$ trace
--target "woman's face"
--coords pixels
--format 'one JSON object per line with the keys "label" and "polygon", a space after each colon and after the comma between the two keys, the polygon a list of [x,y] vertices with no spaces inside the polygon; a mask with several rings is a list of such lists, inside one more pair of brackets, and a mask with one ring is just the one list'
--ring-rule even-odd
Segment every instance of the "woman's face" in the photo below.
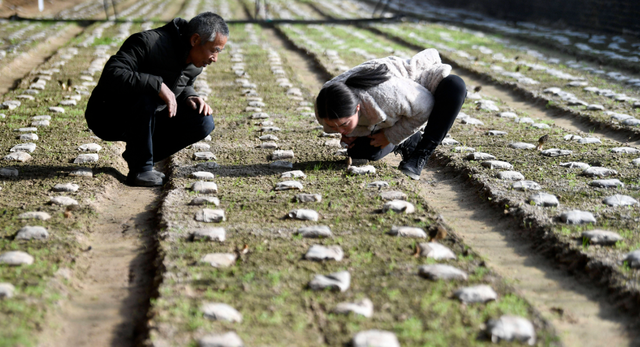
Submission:
{"label": "woman's face", "polygon": [[359,113],[360,105],[358,104],[356,108],[356,113],[350,116],[336,119],[326,119],[325,122],[329,128],[343,135],[347,135],[351,133],[355,129],[358,124],[359,118]]}

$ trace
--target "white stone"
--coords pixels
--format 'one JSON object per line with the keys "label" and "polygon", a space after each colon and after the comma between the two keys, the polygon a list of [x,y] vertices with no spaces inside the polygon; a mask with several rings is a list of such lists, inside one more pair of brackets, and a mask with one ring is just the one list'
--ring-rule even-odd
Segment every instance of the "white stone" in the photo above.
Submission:
{"label": "white stone", "polygon": [[301,203],[314,202],[321,202],[323,197],[319,194],[298,194],[294,197],[296,201]]}
{"label": "white stone", "polygon": [[342,261],[344,254],[342,248],[339,246],[332,246],[312,245],[308,250],[305,255],[305,259],[309,260],[318,261],[329,260]]}
{"label": "white stone", "polygon": [[42,240],[47,239],[49,235],[47,229],[43,227],[39,226],[26,226],[17,231],[15,238],[17,240]]}
{"label": "white stone", "polygon": [[216,160],[216,156],[211,152],[195,152],[193,155],[193,160]]}
{"label": "white stone", "polygon": [[0,168],[0,177],[17,177],[18,175],[18,170],[12,167],[6,167],[4,168]]}
{"label": "white stone", "polygon": [[471,160],[488,160],[495,159],[495,156],[492,155],[487,153],[479,152],[475,152],[473,153],[469,153],[466,157],[466,159]]}
{"label": "white stone", "polygon": [[467,274],[463,271],[456,268],[452,266],[441,264],[435,264],[431,265],[423,265],[419,267],[419,275],[428,279],[433,280],[467,280]]}
{"label": "white stone", "polygon": [[63,196],[56,196],[58,197],[53,197],[50,199],[50,203],[56,205],[66,206],[73,205],[78,205],[78,202],[74,199],[69,197]]}
{"label": "white stone", "polygon": [[24,134],[20,135],[20,140],[23,141],[36,141],[39,139],[37,134],[29,133],[31,134]]}
{"label": "white stone", "polygon": [[467,287],[459,289],[454,292],[454,296],[456,297],[461,301],[466,304],[473,303],[486,303],[490,301],[495,301],[498,297],[497,293],[493,290],[491,286],[487,285],[476,285],[478,286]]}
{"label": "white stone", "polygon": [[260,129],[261,132],[279,132],[281,129],[279,127],[269,126],[265,126]]}
{"label": "white stone", "polygon": [[0,299],[8,299],[13,297],[15,290],[15,288],[12,284],[8,283],[0,283]]}
{"label": "white stone", "polygon": [[453,150],[455,152],[461,152],[459,153],[468,152],[475,152],[475,148],[464,146],[457,146],[459,147],[454,147]]}
{"label": "white stone", "polygon": [[78,147],[78,150],[84,152],[99,152],[102,148],[101,146],[95,143],[87,143],[89,144],[84,144]]}
{"label": "white stone", "polygon": [[624,259],[622,260],[626,262],[627,262],[628,266],[632,268],[639,268],[640,266],[640,250],[636,250],[626,254]]}
{"label": "white stone", "polygon": [[190,175],[190,177],[202,180],[213,180],[214,178],[214,174],[210,172],[202,171],[195,171],[197,172],[192,172]]}
{"label": "white stone", "polygon": [[19,128],[16,130],[14,131],[25,132],[37,132],[38,128],[36,127],[27,127],[23,128]]}
{"label": "white stone", "polygon": [[518,119],[518,117],[516,113],[510,112],[501,112],[497,114],[499,115],[498,116],[502,118],[514,119]]}
{"label": "white stone", "polygon": [[348,302],[343,302],[336,305],[336,306],[332,311],[333,313],[342,314],[347,314],[352,313],[366,317],[371,318],[373,314],[373,304],[371,300],[366,298],[352,303]]}
{"label": "white stone", "polygon": [[24,265],[31,265],[35,259],[30,255],[21,251],[11,251],[0,254],[0,265],[4,264],[5,265],[15,266]]}
{"label": "white stone", "polygon": [[508,133],[504,131],[495,130],[491,130],[487,132],[487,135],[494,136],[503,136],[508,134]]}
{"label": "white stone", "polygon": [[605,230],[595,229],[596,230],[591,230],[583,232],[582,235],[583,238],[589,240],[590,243],[594,244],[609,245],[613,245],[617,242],[623,240],[623,239],[618,233],[610,231]]}
{"label": "white stone", "polygon": [[602,167],[590,167],[584,170],[583,170],[582,174],[591,177],[604,177],[613,175],[617,175],[617,171],[610,169]]}
{"label": "white stone", "polygon": [[386,192],[382,192],[378,195],[380,196],[382,200],[388,201],[395,200],[407,200],[407,197],[408,198],[406,194],[400,191],[384,191]]}
{"label": "white stone", "polygon": [[329,227],[327,226],[315,225],[317,226],[312,226],[302,227],[297,230],[297,234],[302,236],[304,238],[325,238],[332,237],[332,233]]}
{"label": "white stone", "polygon": [[462,124],[474,125],[478,125],[481,126],[485,124],[480,120],[475,118],[469,117],[470,118],[465,118],[461,120]]}
{"label": "white stone", "polygon": [[197,181],[192,184],[191,189],[192,191],[204,194],[216,194],[218,193],[218,189],[217,184],[213,182]]}
{"label": "white stone", "polygon": [[91,169],[89,168],[79,168],[69,173],[70,176],[83,177],[89,177],[89,178],[93,177],[93,174]]}
{"label": "white stone", "polygon": [[581,138],[576,141],[580,144],[602,144],[601,140],[597,138]]}
{"label": "white stone", "polygon": [[515,182],[514,182],[511,187],[511,188],[522,191],[533,190],[540,190],[541,186],[536,182],[528,180],[523,180]]}
{"label": "white stone", "polygon": [[264,142],[257,146],[257,148],[268,149],[275,149],[279,148],[279,145],[275,142]]}
{"label": "white stone", "polygon": [[562,213],[560,217],[563,222],[569,224],[579,224],[592,223],[596,223],[596,219],[591,212],[576,210],[566,211],[566,212]]}
{"label": "white stone", "polygon": [[387,234],[394,236],[404,237],[417,238],[426,238],[427,236],[426,232],[422,229],[417,227],[401,226],[400,227],[396,226],[392,226],[391,231]]}
{"label": "white stone", "polygon": [[362,167],[354,166],[349,166],[347,170],[348,173],[354,175],[375,174],[376,172],[376,168],[371,165],[360,166]]}
{"label": "white stone", "polygon": [[31,126],[40,127],[46,127],[50,126],[50,121],[46,120],[40,120],[38,121],[33,121],[31,124]]}
{"label": "white stone", "polygon": [[545,193],[539,193],[529,197],[528,201],[533,204],[539,206],[558,206],[559,204],[557,197],[551,194]]}
{"label": "white stone", "polygon": [[36,144],[32,143],[24,143],[15,146],[10,149],[10,152],[23,152],[32,153],[36,148],[37,147]]}
{"label": "white stone", "polygon": [[351,277],[349,271],[339,271],[341,272],[332,273],[328,275],[315,275],[313,279],[309,283],[309,288],[313,290],[325,290],[323,289],[339,290],[340,292],[344,292],[348,289],[350,285],[350,281]]}
{"label": "white stone", "polygon": [[367,188],[379,188],[377,189],[385,188],[389,187],[389,183],[385,181],[374,181],[376,182],[372,182],[367,185]]}
{"label": "white stone", "polygon": [[75,164],[77,164],[94,163],[98,161],[98,154],[93,153],[89,154],[80,154],[74,161]]}
{"label": "white stone", "polygon": [[216,207],[220,205],[220,201],[219,198],[215,197],[203,196],[198,196],[193,199],[190,203],[192,205],[199,205],[212,204]]}
{"label": "white stone", "polygon": [[79,185],[71,183],[66,183],[64,184],[56,184],[53,188],[52,190],[56,192],[75,192],[79,189]]}
{"label": "white stone", "polygon": [[21,214],[16,218],[21,219],[33,219],[38,220],[45,221],[51,218],[51,217],[48,213],[44,212],[26,212]]}
{"label": "white stone", "polygon": [[289,190],[302,190],[303,188],[303,184],[297,181],[284,181],[282,182],[278,182],[276,185],[275,189],[276,191]]}
{"label": "white stone", "polygon": [[399,343],[395,334],[391,332],[378,330],[368,330],[357,333],[354,337],[352,343],[353,347],[400,347],[400,343]]}
{"label": "white stone", "polygon": [[201,262],[210,264],[213,267],[218,268],[227,267],[235,263],[236,255],[231,253],[211,253],[206,255],[199,261]]}
{"label": "white stone", "polygon": [[490,319],[487,323],[487,332],[493,343],[497,343],[502,340],[509,341],[514,341],[524,342],[530,345],[534,345],[536,341],[534,326],[529,320],[521,317],[504,315],[497,319]]}
{"label": "white stone", "polygon": [[238,335],[234,332],[228,332],[224,334],[214,334],[205,336],[198,340],[198,347],[243,347],[244,345],[242,341]]}
{"label": "white stone", "polygon": [[506,169],[508,170],[513,168],[513,167],[510,163],[502,161],[494,160],[488,160],[490,161],[485,161],[481,163],[482,166],[491,169]]}
{"label": "white stone", "polygon": [[277,141],[279,140],[277,136],[270,134],[266,135],[264,135],[259,137],[260,140],[263,141]]}
{"label": "white stone", "polygon": [[268,113],[260,112],[255,112],[257,113],[253,113],[251,116],[252,119],[265,119],[269,118],[269,114]]}
{"label": "white stone", "polygon": [[624,185],[620,180],[616,179],[604,179],[602,180],[595,180],[589,183],[591,187],[592,186],[594,187],[611,188],[615,188],[619,187],[624,188]]}
{"label": "white stone", "polygon": [[437,260],[456,260],[456,255],[450,249],[443,245],[439,243],[433,242],[429,242],[427,243],[420,243],[419,246],[420,252],[420,256],[431,258]]}
{"label": "white stone", "polygon": [[31,155],[25,152],[13,152],[3,158],[5,160],[10,161],[14,161],[25,162],[31,159]]}
{"label": "white stone", "polygon": [[632,160],[632,162],[631,162],[633,166],[640,167],[640,158],[635,158],[637,159]]}
{"label": "white stone", "polygon": [[65,113],[65,109],[61,107],[53,106],[48,108],[49,111],[55,113]]}
{"label": "white stone", "polygon": [[604,199],[603,202],[604,204],[615,207],[622,206],[630,206],[639,204],[637,200],[629,196],[617,194],[616,195],[610,196]]}
{"label": "white stone", "polygon": [[211,146],[209,144],[201,142],[199,142],[191,145],[191,149],[192,149],[199,152],[205,152],[209,151]]}
{"label": "white stone", "polygon": [[384,203],[383,208],[382,207],[383,212],[393,211],[397,213],[402,213],[409,214],[415,212],[415,208],[413,204],[409,202],[401,200],[395,200]]}
{"label": "white stone", "polygon": [[535,124],[531,124],[531,127],[538,129],[550,129],[550,126],[548,124],[542,123],[533,123]]}
{"label": "white stone", "polygon": [[289,212],[287,216],[292,219],[305,220],[316,221],[319,219],[319,215],[316,211],[308,209],[294,209]]}
{"label": "white stone", "polygon": [[0,104],[0,109],[7,109],[12,110],[20,106],[21,104],[21,102],[16,100],[7,100],[9,101],[5,101]]}
{"label": "white stone", "polygon": [[191,233],[193,240],[198,241],[196,240],[213,241],[218,241],[223,242],[226,238],[226,232],[224,228],[218,227],[214,227],[210,228],[204,228],[192,229]]}
{"label": "white stone", "polygon": [[218,320],[230,322],[242,322],[242,316],[237,310],[230,306],[226,304],[222,303],[204,303],[199,310],[203,311],[204,317],[213,320]]}
{"label": "white stone", "polygon": [[525,124],[534,124],[534,120],[529,117],[522,117],[522,118],[515,119],[516,123]]}
{"label": "white stone", "polygon": [[448,146],[452,145],[456,145],[460,144],[459,142],[453,139],[447,138],[445,138],[441,143],[441,145]]}
{"label": "white stone", "polygon": [[341,140],[339,139],[332,139],[324,142],[323,145],[326,147],[331,147],[340,148],[342,147]]}
{"label": "white stone", "polygon": [[554,148],[550,149],[544,150],[541,153],[542,155],[550,157],[567,156],[571,155],[573,151],[569,150],[565,150]]}
{"label": "white stone", "polygon": [[38,115],[40,116],[35,116],[30,119],[35,120],[37,121],[40,120],[51,120],[51,116],[47,115]]}
{"label": "white stone", "polygon": [[206,208],[197,212],[195,216],[195,220],[198,221],[208,223],[218,223],[226,220],[225,214],[224,210],[216,209],[206,209]]}
{"label": "white stone", "polygon": [[630,147],[616,147],[609,150],[613,153],[630,154],[635,154],[640,153],[640,150]]}
{"label": "white stone", "polygon": [[526,179],[525,178],[521,173],[514,171],[502,171],[497,174],[497,178],[504,180],[512,180],[517,181]]}
{"label": "white stone", "polygon": [[604,106],[596,104],[591,104],[587,106],[587,110],[593,110],[600,111],[604,110]]}
{"label": "white stone", "polygon": [[77,101],[72,99],[67,99],[65,100],[61,100],[59,103],[59,105],[64,106],[75,106],[77,105]]}
{"label": "white stone", "polygon": [[271,160],[277,160],[290,159],[294,158],[294,152],[291,150],[275,150],[271,155]]}
{"label": "white stone", "polygon": [[300,170],[295,170],[293,171],[288,171],[281,174],[281,178],[306,178],[306,175]]}
{"label": "white stone", "polygon": [[562,167],[569,168],[578,168],[584,170],[589,168],[590,166],[590,165],[585,163],[579,162],[565,162],[567,163],[562,163],[558,164]]}

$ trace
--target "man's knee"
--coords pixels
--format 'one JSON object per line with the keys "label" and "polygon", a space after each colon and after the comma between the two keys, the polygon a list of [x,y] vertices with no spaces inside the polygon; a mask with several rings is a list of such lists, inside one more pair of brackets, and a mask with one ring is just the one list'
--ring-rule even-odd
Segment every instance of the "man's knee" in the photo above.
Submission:
{"label": "man's knee", "polygon": [[215,128],[215,124],[212,116],[210,115],[208,116],[202,117],[202,122],[199,135],[200,139],[203,139],[211,133]]}

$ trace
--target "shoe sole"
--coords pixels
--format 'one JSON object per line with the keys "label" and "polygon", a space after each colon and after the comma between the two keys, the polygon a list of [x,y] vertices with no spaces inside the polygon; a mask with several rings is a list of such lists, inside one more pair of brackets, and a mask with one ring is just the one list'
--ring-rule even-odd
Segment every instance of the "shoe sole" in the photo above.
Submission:
{"label": "shoe sole", "polygon": [[420,175],[418,175],[408,170],[400,169],[400,171],[409,177],[414,180],[418,180],[420,179]]}

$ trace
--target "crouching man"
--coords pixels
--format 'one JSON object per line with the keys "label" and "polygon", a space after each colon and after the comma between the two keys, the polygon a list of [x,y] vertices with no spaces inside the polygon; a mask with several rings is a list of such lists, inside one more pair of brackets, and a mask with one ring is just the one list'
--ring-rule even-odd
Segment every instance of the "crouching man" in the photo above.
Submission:
{"label": "crouching man", "polygon": [[189,21],[177,18],[160,28],[134,34],[125,41],[118,52],[108,60],[97,85],[93,91],[84,114],[89,127],[100,138],[107,141],[126,141],[126,149],[123,156],[128,165],[127,184],[134,186],[158,186],[163,184],[164,175],[153,169],[154,163],[166,158],[187,146],[203,139],[214,129],[213,110],[193,89],[194,82],[205,66],[217,61],[218,55],[224,48],[229,35],[228,27],[221,17],[211,12],[204,12]]}

